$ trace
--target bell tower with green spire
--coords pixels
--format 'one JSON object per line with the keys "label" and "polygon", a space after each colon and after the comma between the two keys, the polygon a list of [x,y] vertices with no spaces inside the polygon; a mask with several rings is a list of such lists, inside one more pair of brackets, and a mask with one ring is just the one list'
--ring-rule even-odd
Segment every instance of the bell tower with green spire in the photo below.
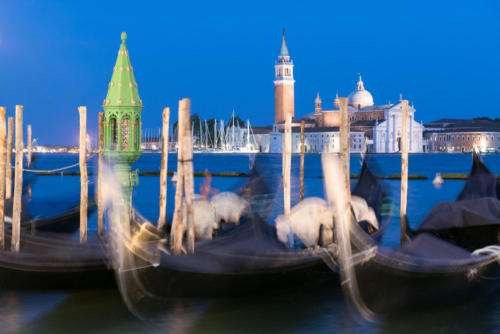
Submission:
{"label": "bell tower with green spire", "polygon": [[141,148],[141,113],[143,106],[138,92],[137,83],[135,80],[126,44],[127,35],[124,31],[121,35],[122,40],[106,97],[103,104],[104,114],[104,147],[103,152],[106,159],[114,165],[115,173],[121,179],[125,202],[129,202],[131,189],[138,182],[132,176],[130,172],[130,164],[138,159],[142,153]]}

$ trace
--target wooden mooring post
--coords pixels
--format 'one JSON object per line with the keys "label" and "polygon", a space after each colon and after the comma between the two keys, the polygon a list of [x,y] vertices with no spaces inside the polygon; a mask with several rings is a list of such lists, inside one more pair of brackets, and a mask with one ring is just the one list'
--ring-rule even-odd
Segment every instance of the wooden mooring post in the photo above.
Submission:
{"label": "wooden mooring post", "polygon": [[103,203],[102,184],[103,162],[104,135],[104,112],[99,112],[98,119],[98,164],[97,187],[97,207],[98,229],[98,236],[102,236],[103,232]]}
{"label": "wooden mooring post", "polygon": [[5,179],[6,185],[6,196],[5,194],[6,199],[10,199],[12,196],[12,162],[13,146],[14,124],[14,117],[8,117],[8,128],[7,141],[6,174]]}
{"label": "wooden mooring post", "polygon": [[177,148],[177,176],[175,198],[175,205],[172,225],[174,230],[170,232],[173,233],[172,248],[175,254],[179,254],[182,249],[182,244],[184,231],[183,220],[184,211],[183,204],[184,183],[183,170],[183,165],[182,161],[184,148],[183,147],[184,141],[183,141],[186,125],[184,119],[183,105],[182,100],[179,103],[178,117],[177,138],[178,147]]}
{"label": "wooden mooring post", "polygon": [[194,224],[194,187],[192,154],[192,131],[190,126],[191,122],[190,111],[191,113],[190,99],[184,98],[182,101],[182,109],[184,114],[183,118],[185,122],[183,144],[183,167],[184,187],[186,206],[187,243],[187,253],[194,253],[194,243],[195,239]]}
{"label": "wooden mooring post", "polygon": [[27,167],[29,168],[31,167],[32,155],[32,127],[31,125],[27,125]]}
{"label": "wooden mooring post", "polygon": [[178,134],[178,161],[174,216],[173,225],[174,227],[173,250],[175,254],[179,254],[182,249],[182,244],[184,232],[184,208],[183,193],[185,196],[185,202],[186,208],[185,212],[186,216],[187,248],[187,253],[194,253],[194,187],[192,157],[192,146],[190,112],[190,99],[185,98],[179,101]]}
{"label": "wooden mooring post", "polygon": [[5,179],[6,169],[6,160],[7,156],[6,151],[6,107],[0,107],[0,245],[1,249],[5,248],[5,223],[4,219],[5,207],[5,185],[6,177]]}
{"label": "wooden mooring post", "polygon": [[407,223],[406,216],[407,202],[408,180],[408,112],[408,100],[401,100],[401,168],[401,188],[400,211],[400,241],[402,246],[406,241]]}
{"label": "wooden mooring post", "polygon": [[305,125],[304,120],[301,120],[300,135],[300,175],[299,177],[300,181],[299,192],[299,199],[301,202],[304,198],[304,164],[305,142],[305,137],[304,133],[305,129]]}
{"label": "wooden mooring post", "polygon": [[86,131],[86,111],[87,111],[85,106],[78,107],[80,119],[80,126],[79,149],[79,160],[80,170],[81,190],[80,213],[80,243],[83,243],[87,241],[87,214],[88,192],[88,179],[87,175],[86,152],[86,140],[87,136]]}
{"label": "wooden mooring post", "polygon": [[292,148],[291,137],[291,114],[287,113],[285,117],[284,139],[283,144],[283,177],[284,199],[284,215],[289,217],[291,208],[291,171],[291,152]]}
{"label": "wooden mooring post", "polygon": [[18,252],[20,248],[20,234],[21,212],[22,189],[23,177],[23,126],[23,106],[19,105],[16,105],[15,115],[16,119],[15,124],[16,129],[15,132],[16,137],[15,144],[16,149],[15,164],[14,191],[12,217],[12,226],[11,251]]}
{"label": "wooden mooring post", "polygon": [[339,98],[340,118],[339,141],[339,145],[340,161],[344,176],[344,182],[345,192],[347,195],[347,204],[349,208],[351,201],[350,178],[350,122],[348,110],[348,98]]}
{"label": "wooden mooring post", "polygon": [[166,107],[163,111],[162,118],[162,151],[161,160],[160,181],[159,214],[158,224],[158,228],[161,229],[165,225],[166,217],[167,183],[168,159],[168,146],[169,126],[170,108]]}

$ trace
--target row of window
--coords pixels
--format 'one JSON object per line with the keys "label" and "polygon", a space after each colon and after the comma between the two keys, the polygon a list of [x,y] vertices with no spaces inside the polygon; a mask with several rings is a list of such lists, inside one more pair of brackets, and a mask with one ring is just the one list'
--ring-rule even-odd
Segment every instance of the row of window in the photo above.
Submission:
{"label": "row of window", "polygon": [[[284,74],[285,72],[284,76],[291,76],[291,70],[289,68],[285,68]],[[283,76],[283,72],[282,69],[279,69],[277,73],[278,76]]]}
{"label": "row of window", "polygon": [[[455,147],[450,147],[450,149],[457,151],[466,151],[464,150],[469,149],[471,148],[467,148],[463,146],[461,147],[457,146]],[[443,151],[448,149],[447,146],[440,146],[439,145],[438,150]],[[500,150],[500,147],[498,147],[498,150]]]}
{"label": "row of window", "polygon": [[[305,149],[306,152],[312,149],[315,152],[321,152],[319,151],[328,152],[333,152],[335,147],[336,146],[332,144],[330,145],[325,145],[321,146],[316,145],[308,146],[306,144]],[[351,147],[351,149],[357,149],[361,150],[362,149],[362,145],[361,144],[357,145],[358,144],[352,144]],[[298,145],[296,148],[297,152],[300,148]]]}
{"label": "row of window", "polygon": [[[459,142],[460,141],[470,141],[472,137],[472,141],[476,140],[474,135],[470,136],[461,136],[457,135],[456,138]],[[455,140],[455,136],[453,135],[449,135],[445,136],[439,136],[437,140],[442,142],[446,140]],[[485,135],[485,139],[486,141],[490,140],[492,141],[494,140],[494,136],[493,135],[487,136],[489,135]],[[477,140],[481,140],[481,135],[477,135]],[[499,142],[500,140],[500,135],[498,138]]]}

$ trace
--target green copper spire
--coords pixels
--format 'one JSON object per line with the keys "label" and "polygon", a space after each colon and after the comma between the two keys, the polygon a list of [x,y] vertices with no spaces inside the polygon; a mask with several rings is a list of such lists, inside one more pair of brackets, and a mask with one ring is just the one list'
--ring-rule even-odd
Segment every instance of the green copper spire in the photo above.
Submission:
{"label": "green copper spire", "polygon": [[124,201],[130,209],[130,203],[132,188],[138,184],[137,174],[130,173],[130,164],[138,159],[142,153],[141,148],[141,111],[143,107],[138,91],[126,44],[127,35],[124,31],[121,35],[122,41],[118,52],[118,56],[114,67],[106,98],[103,105],[104,113],[104,147],[103,152],[106,159],[112,163],[116,174],[121,183]]}
{"label": "green copper spire", "polygon": [[285,28],[283,28],[283,31],[282,42],[279,56],[284,57],[286,56],[287,58],[289,55],[288,50],[285,38]]}
{"label": "green copper spire", "polygon": [[118,55],[109,86],[108,92],[105,100],[104,101],[104,106],[123,106],[138,107],[142,108],[142,102],[139,95],[136,82],[133,73],[133,69],[131,65],[126,44],[127,35],[124,31],[121,36],[122,42],[119,50]]}
{"label": "green copper spire", "polygon": [[108,92],[103,107],[105,112],[104,121],[104,152],[108,159],[114,162],[119,161],[130,163],[138,159],[141,153],[141,111],[143,107],[138,91],[126,44],[127,35],[124,31],[121,35],[122,41],[118,53],[111,80],[109,84]]}

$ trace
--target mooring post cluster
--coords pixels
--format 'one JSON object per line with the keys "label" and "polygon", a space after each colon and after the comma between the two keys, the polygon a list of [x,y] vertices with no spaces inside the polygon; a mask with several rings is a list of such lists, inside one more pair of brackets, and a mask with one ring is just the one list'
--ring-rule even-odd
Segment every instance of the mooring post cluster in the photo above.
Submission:
{"label": "mooring post cluster", "polygon": [[[5,249],[6,245],[5,220],[5,211],[6,199],[12,198],[12,211],[10,247],[12,251],[17,252],[20,250],[21,217],[22,205],[23,171],[23,153],[24,149],[23,138],[23,105],[16,105],[15,108],[15,146],[16,154],[15,158],[14,187],[12,187],[12,162],[14,127],[14,117],[9,117],[7,122],[6,107],[0,107],[0,249]],[[27,153],[27,165],[31,164],[31,145],[28,145]],[[28,137],[28,141],[31,142],[31,124],[27,126]]]}

